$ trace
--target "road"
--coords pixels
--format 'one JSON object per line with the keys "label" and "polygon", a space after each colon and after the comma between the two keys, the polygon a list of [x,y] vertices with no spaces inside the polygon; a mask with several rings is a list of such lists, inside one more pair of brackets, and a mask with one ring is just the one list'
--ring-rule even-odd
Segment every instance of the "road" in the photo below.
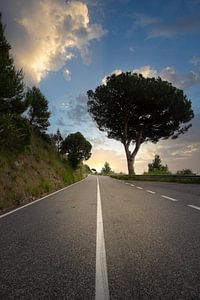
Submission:
{"label": "road", "polygon": [[190,185],[148,182],[125,182],[106,177],[89,176],[88,178],[70,187],[14,212],[0,217],[0,299],[94,299],[98,300],[115,299],[200,299],[200,185]]}

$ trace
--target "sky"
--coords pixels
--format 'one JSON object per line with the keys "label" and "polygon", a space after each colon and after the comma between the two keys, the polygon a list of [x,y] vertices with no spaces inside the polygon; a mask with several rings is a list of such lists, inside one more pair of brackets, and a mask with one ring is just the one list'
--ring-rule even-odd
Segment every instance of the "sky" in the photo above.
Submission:
{"label": "sky", "polygon": [[189,168],[200,174],[200,136],[199,132],[200,124],[200,0],[139,0],[86,0],[78,1],[48,0],[14,0],[1,0],[0,5],[3,22],[6,26],[6,36],[12,47],[12,53],[16,67],[23,70],[26,86],[38,86],[49,101],[49,109],[51,113],[49,132],[54,134],[58,127],[63,136],[79,131],[92,143],[92,156],[86,163],[91,167],[100,171],[106,160],[115,172],[127,172],[125,153],[121,143],[107,138],[106,133],[100,132],[96,125],[87,112],[87,91],[95,88],[104,82],[107,75],[114,73],[118,74],[123,71],[132,71],[140,73],[147,77],[159,77],[170,82],[175,86],[182,89],[187,96],[192,102],[195,117],[192,121],[192,128],[185,134],[175,140],[160,141],[156,144],[148,143],[142,145],[135,162],[135,170],[139,175],[146,170],[156,154],[160,155],[163,165],[167,164],[170,171],[175,172],[184,168]]}

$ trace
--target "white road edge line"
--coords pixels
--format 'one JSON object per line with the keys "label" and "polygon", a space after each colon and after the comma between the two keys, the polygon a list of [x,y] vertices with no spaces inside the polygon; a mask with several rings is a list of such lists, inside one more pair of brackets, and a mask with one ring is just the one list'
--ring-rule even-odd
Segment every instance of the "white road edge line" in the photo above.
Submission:
{"label": "white road edge line", "polygon": [[200,207],[193,205],[186,205],[189,207],[193,208],[197,210],[200,210]]}
{"label": "white road edge line", "polygon": [[108,281],[107,270],[106,257],[105,244],[103,226],[102,210],[101,203],[100,191],[99,184],[99,180],[97,176],[97,219],[96,240],[96,271],[95,292],[95,300],[109,300],[109,292]]}
{"label": "white road edge line", "polygon": [[34,204],[38,202],[43,200],[44,199],[49,197],[58,193],[75,185],[85,180],[87,177],[83,179],[70,185],[59,190],[47,195],[43,197],[33,201],[20,207],[10,211],[2,215],[0,215],[0,219],[5,217],[22,209],[26,207]]}
{"label": "white road edge line", "polygon": [[135,188],[140,189],[142,190],[143,188],[138,186]]}
{"label": "white road edge line", "polygon": [[162,197],[169,200],[174,201],[178,201],[178,200],[164,195],[161,195],[161,197]]}
{"label": "white road edge line", "polygon": [[148,193],[155,194],[156,192],[150,190],[146,190]]}

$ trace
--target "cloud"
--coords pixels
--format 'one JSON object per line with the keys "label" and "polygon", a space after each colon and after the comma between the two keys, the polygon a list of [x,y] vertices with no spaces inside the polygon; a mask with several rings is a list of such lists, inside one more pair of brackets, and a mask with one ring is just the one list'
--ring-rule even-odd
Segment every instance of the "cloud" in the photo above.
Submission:
{"label": "cloud", "polygon": [[[175,20],[173,19],[172,21],[164,22],[159,18],[150,16],[151,15],[135,13],[134,17],[135,21],[134,25],[137,27],[138,26],[146,29],[147,30],[148,38],[152,38],[165,37],[170,38],[174,36],[186,34],[199,34],[200,24],[200,15],[195,11],[198,11],[197,8],[193,7],[193,13],[192,17],[191,15],[184,18],[180,18]],[[190,7],[190,12],[192,8],[192,7]],[[190,1],[190,5],[191,3],[193,1]]]}
{"label": "cloud", "polygon": [[66,123],[64,122],[62,117],[58,119],[56,123],[57,126],[65,127],[66,125]]}
{"label": "cloud", "polygon": [[129,49],[130,52],[132,53],[136,52],[135,51],[134,47],[130,46]]}
{"label": "cloud", "polygon": [[198,73],[194,71],[189,71],[188,73],[184,74],[178,73],[174,67],[166,67],[160,71],[159,76],[165,80],[166,80],[172,83],[177,87],[182,89],[186,89],[191,87],[196,84],[200,82],[200,80],[199,73]]}
{"label": "cloud", "polygon": [[[48,72],[59,70],[67,61],[72,59],[75,55],[75,48],[87,63],[90,59],[89,46],[91,41],[100,39],[105,32],[100,24],[90,24],[89,14],[87,5],[79,1],[72,1],[64,3],[59,0],[29,0],[31,1],[18,0],[18,9],[14,9],[7,17],[7,27],[10,23],[8,18],[15,19],[16,23],[12,30],[17,31],[15,35],[11,34],[12,36],[11,44],[17,46],[13,48],[13,53],[18,66],[23,69],[29,81],[36,83],[40,81],[46,76]],[[6,12],[8,6],[13,6],[12,0],[3,0],[3,8]]]}
{"label": "cloud", "polygon": [[148,169],[148,163],[152,162],[153,158],[154,158],[155,154],[159,154],[161,158],[163,164],[168,164],[170,171],[175,172],[184,168],[190,168],[199,173],[200,171],[199,157],[200,153],[199,127],[200,125],[200,117],[196,116],[193,121],[193,126],[189,130],[189,131],[175,140],[170,139],[166,140],[162,140],[156,144],[148,143],[143,144],[136,158],[136,171],[140,173]]}
{"label": "cloud", "polygon": [[157,71],[155,69],[151,68],[151,66],[149,65],[145,65],[147,66],[143,66],[137,69],[135,69],[131,72],[141,74],[146,78],[147,77],[157,77],[158,75]]}
{"label": "cloud", "polygon": [[64,77],[66,80],[66,81],[70,81],[71,79],[71,72],[67,69],[66,69],[63,71]]}
{"label": "cloud", "polygon": [[151,29],[149,33],[148,38],[166,37],[170,38],[174,36],[186,34],[197,34],[199,33],[200,25],[200,20],[199,16],[195,17],[186,19],[180,19],[175,21],[175,22],[168,23],[162,24],[164,23],[159,23],[158,26]]}
{"label": "cloud", "polygon": [[140,14],[138,13],[134,15],[136,24],[142,27],[153,24],[160,22],[159,18],[152,17],[145,14]]}
{"label": "cloud", "polygon": [[83,94],[81,94],[75,99],[71,101],[69,106],[66,110],[65,114],[68,120],[73,122],[74,125],[79,125],[84,124],[84,125],[89,122],[91,122],[91,119],[88,112],[87,103],[88,99],[87,95]]}
{"label": "cloud", "polygon": [[189,61],[195,66],[196,66],[200,67],[200,56],[193,56],[191,60]]}

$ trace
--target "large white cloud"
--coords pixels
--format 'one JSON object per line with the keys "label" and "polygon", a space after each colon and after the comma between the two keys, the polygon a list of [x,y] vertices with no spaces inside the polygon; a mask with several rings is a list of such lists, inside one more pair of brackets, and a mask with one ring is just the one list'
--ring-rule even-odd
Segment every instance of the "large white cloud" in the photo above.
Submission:
{"label": "large white cloud", "polygon": [[[18,67],[22,67],[29,81],[38,82],[50,71],[58,71],[66,62],[74,57],[75,49],[80,53],[86,63],[90,63],[90,56],[88,48],[90,41],[101,38],[105,32],[101,26],[97,24],[90,24],[88,8],[87,5],[79,1],[73,1],[65,3],[59,0],[32,0],[24,2],[23,0],[17,0],[17,5],[21,4],[21,10],[14,10],[8,17],[15,19],[17,24],[12,30],[17,31],[15,35],[12,34],[12,38],[17,40],[11,40],[12,44],[17,45],[13,49],[13,53]],[[8,5],[13,5],[10,0],[3,0],[3,9],[6,10]],[[10,23],[8,19],[8,27]]]}

